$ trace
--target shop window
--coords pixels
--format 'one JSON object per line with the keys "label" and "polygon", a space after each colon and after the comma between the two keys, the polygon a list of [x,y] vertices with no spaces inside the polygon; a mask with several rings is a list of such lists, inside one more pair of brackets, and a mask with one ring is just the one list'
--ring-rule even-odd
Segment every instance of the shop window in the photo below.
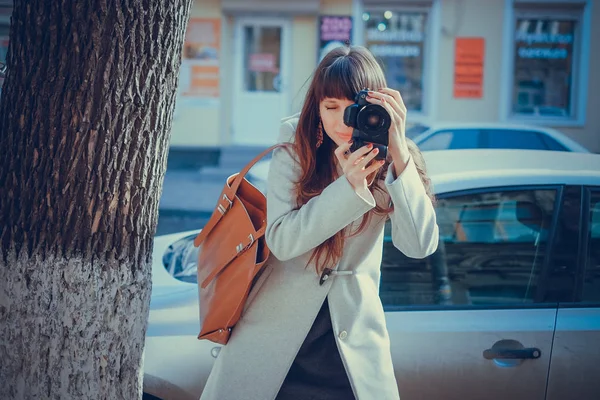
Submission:
{"label": "shop window", "polygon": [[403,100],[409,111],[424,112],[426,49],[426,41],[428,25],[428,12],[421,10],[404,10],[367,7],[362,16],[364,24],[365,44],[381,64],[385,74],[388,86],[401,92]]}
{"label": "shop window", "polygon": [[245,52],[244,61],[244,90],[252,92],[277,92],[280,88],[279,76],[281,60],[281,48],[282,28],[278,26],[244,26],[244,48]]}
{"label": "shop window", "polygon": [[515,7],[513,58],[513,80],[511,100],[511,111],[514,116],[555,119],[574,119],[577,114],[578,74],[581,37],[582,9],[572,5],[562,7],[526,8],[519,6]]}

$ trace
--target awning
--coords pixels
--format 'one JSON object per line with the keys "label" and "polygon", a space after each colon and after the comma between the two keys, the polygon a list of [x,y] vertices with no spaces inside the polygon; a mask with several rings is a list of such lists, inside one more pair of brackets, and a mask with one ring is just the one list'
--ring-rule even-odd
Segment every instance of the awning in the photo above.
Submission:
{"label": "awning", "polygon": [[318,15],[320,6],[320,0],[234,0],[222,0],[221,4],[223,12],[229,14],[244,13],[277,14],[295,14],[293,15],[303,14]]}

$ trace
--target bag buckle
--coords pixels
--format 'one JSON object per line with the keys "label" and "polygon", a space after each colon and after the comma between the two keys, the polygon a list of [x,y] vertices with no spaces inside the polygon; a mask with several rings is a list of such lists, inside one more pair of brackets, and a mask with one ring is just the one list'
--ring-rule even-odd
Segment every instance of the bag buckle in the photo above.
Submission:
{"label": "bag buckle", "polygon": [[229,203],[227,207],[225,207],[221,204],[219,203],[217,208],[222,215],[225,215],[228,210],[232,207],[233,201],[228,198],[227,194],[223,194],[223,195],[222,199],[226,200]]}
{"label": "bag buckle", "polygon": [[242,242],[236,246],[236,250],[238,254],[246,250],[251,247],[254,242],[254,238],[252,234],[249,235],[250,242],[245,247]]}

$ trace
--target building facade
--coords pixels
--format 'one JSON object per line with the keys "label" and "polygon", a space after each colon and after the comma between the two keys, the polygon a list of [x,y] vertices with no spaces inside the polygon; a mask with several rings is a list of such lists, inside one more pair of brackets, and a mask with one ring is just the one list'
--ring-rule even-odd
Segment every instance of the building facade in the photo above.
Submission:
{"label": "building facade", "polygon": [[231,145],[268,145],[276,141],[280,117],[299,111],[311,74],[324,52],[349,38],[351,43],[367,46],[383,65],[389,86],[400,91],[409,110],[408,124],[446,121],[483,122],[499,121],[537,124],[558,128],[594,152],[600,152],[600,97],[593,88],[600,88],[600,5],[597,0],[301,0],[197,0],[193,7],[187,36],[171,143],[172,148],[218,148]]}
{"label": "building facade", "polygon": [[[600,0],[195,0],[186,37],[171,142],[171,149],[216,152],[225,145],[267,146],[276,140],[280,117],[299,111],[312,73],[324,52],[347,41],[368,47],[383,65],[389,86],[400,91],[409,110],[408,124],[455,121],[466,122],[521,122],[558,128],[594,152],[600,151]],[[0,0],[0,63],[5,60],[12,2]]]}

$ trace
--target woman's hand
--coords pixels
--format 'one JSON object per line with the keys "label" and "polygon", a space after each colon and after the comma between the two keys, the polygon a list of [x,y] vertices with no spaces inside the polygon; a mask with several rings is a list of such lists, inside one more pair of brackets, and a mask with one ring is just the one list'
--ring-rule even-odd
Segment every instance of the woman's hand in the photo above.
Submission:
{"label": "woman's hand", "polygon": [[389,139],[388,150],[394,162],[394,169],[397,177],[404,170],[409,159],[409,152],[405,134],[405,127],[407,110],[399,92],[388,88],[383,88],[376,91],[369,91],[367,101],[373,104],[378,104],[384,107],[391,117],[392,121],[389,132]]}
{"label": "woman's hand", "polygon": [[370,163],[378,153],[378,149],[373,149],[372,144],[363,147],[351,153],[349,151],[352,143],[344,143],[335,150],[335,154],[340,164],[347,179],[356,192],[361,191],[368,190],[368,186],[367,177],[378,170],[384,163],[384,159]]}

